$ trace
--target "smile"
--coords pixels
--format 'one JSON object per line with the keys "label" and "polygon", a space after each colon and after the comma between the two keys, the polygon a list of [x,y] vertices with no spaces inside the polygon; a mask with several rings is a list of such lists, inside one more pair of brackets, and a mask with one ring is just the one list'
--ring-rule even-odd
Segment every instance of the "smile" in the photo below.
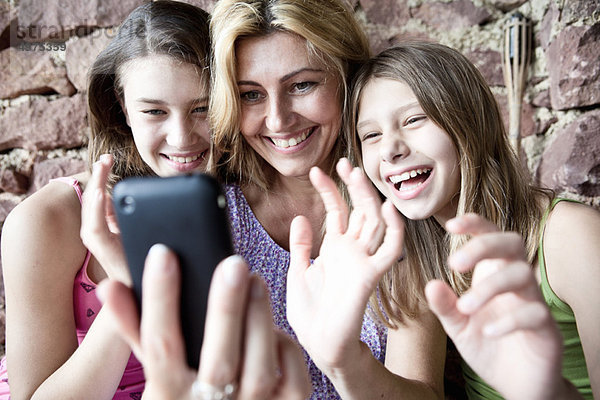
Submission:
{"label": "smile", "polygon": [[432,169],[430,168],[425,168],[421,169],[416,169],[408,171],[398,175],[393,175],[388,177],[389,181],[393,184],[396,190],[401,191],[406,191],[411,190],[423,184],[429,177]]}
{"label": "smile", "polygon": [[165,154],[165,157],[174,162],[185,164],[183,163],[191,163],[204,156],[206,152],[206,149],[205,151],[196,155],[192,156],[182,157],[176,156],[172,156]]}
{"label": "smile", "polygon": [[286,148],[293,147],[298,145],[307,139],[313,132],[314,128],[307,129],[299,135],[295,137],[289,139],[285,139],[269,138],[275,146],[282,148]]}

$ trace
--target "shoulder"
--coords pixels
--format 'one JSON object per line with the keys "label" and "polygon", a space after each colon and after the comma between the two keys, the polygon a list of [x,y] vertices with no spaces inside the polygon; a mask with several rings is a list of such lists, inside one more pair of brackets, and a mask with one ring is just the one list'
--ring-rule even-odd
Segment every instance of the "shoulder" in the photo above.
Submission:
{"label": "shoulder", "polygon": [[544,238],[544,242],[549,245],[554,244],[553,248],[558,249],[560,244],[561,251],[553,255],[557,256],[561,254],[570,253],[574,253],[575,248],[578,251],[584,248],[591,247],[596,248],[600,237],[600,212],[584,204],[562,201],[555,206],[548,218],[545,229]]}
{"label": "shoulder", "polygon": [[588,206],[582,204],[563,201],[557,204],[548,217],[544,235],[544,252],[548,276],[550,283],[557,295],[570,304],[572,300],[584,291],[597,289],[596,293],[600,293],[600,242],[600,212]]}
{"label": "shoulder", "polygon": [[2,228],[2,250],[3,268],[7,269],[13,265],[22,268],[21,260],[29,265],[33,263],[37,265],[43,262],[51,263],[53,258],[57,260],[63,259],[67,261],[70,255],[78,255],[85,249],[79,237],[81,214],[81,209],[79,201],[73,187],[60,182],[51,182],[27,198],[13,209],[9,214]]}
{"label": "shoulder", "polygon": [[28,222],[34,222],[38,227],[40,223],[53,221],[53,225],[59,225],[66,222],[69,223],[70,218],[64,218],[80,212],[80,204],[75,191],[73,187],[64,183],[58,182],[50,182],[39,190],[28,197],[11,211],[7,218],[6,222],[9,226],[18,225],[23,225]]}

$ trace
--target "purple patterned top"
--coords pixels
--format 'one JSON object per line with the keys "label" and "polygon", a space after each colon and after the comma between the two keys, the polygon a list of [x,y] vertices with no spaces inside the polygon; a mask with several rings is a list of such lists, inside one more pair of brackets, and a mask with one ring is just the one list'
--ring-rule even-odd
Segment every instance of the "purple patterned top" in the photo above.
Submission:
{"label": "purple patterned top", "polygon": [[[286,280],[290,259],[290,253],[275,243],[254,215],[239,186],[235,185],[225,185],[224,189],[228,201],[230,218],[235,251],[245,259],[249,265],[252,272],[259,274],[265,281],[269,289],[274,321],[277,326],[296,340],[295,335],[287,320],[286,313]],[[385,327],[373,321],[369,316],[365,314],[361,334],[361,340],[368,345],[376,359],[384,363],[387,332]],[[317,367],[304,350],[313,389],[310,399],[328,400],[341,399],[330,381]]]}

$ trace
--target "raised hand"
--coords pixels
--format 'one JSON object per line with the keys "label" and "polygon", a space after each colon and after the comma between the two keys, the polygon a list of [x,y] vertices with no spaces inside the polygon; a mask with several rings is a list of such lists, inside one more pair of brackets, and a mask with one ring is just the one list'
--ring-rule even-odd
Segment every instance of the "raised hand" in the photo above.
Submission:
{"label": "raised hand", "polygon": [[293,220],[290,232],[290,246],[291,258],[287,284],[287,313],[288,319],[299,340],[319,367],[327,373],[353,362],[360,348],[360,332],[368,298],[385,272],[397,261],[402,251],[403,235],[403,226],[401,218],[392,204],[388,202],[382,206],[377,193],[361,170],[357,168],[353,169],[347,159],[341,159],[337,166],[338,173],[348,188],[354,207],[351,213],[333,181],[318,168],[313,168],[310,173],[311,182],[322,198],[326,211],[326,233],[318,256],[311,265],[310,259],[312,238],[308,220],[301,216]]}
{"label": "raised hand", "polygon": [[180,275],[178,271],[176,256],[162,245],[155,245],[150,251],[145,266],[142,295],[143,314],[140,322],[132,291],[119,282],[107,281],[100,285],[99,294],[121,333],[144,366],[146,384],[143,399],[151,400],[218,398],[229,399],[305,399],[311,390],[302,354],[298,346],[283,334],[274,330],[267,290],[260,278],[250,275],[247,266],[240,257],[233,256],[220,263],[215,271],[211,284],[199,371],[190,370],[186,361],[179,317],[179,305]]}
{"label": "raised hand", "polygon": [[561,384],[561,364],[562,344],[558,329],[543,298],[532,268],[527,262],[522,238],[514,232],[501,232],[494,224],[475,214],[469,214],[447,221],[446,228],[450,233],[472,235],[472,239],[450,257],[448,261],[451,268],[459,272],[474,271],[471,289],[459,299],[447,284],[434,280],[426,286],[426,294],[431,308],[438,317],[464,359],[475,372],[508,399],[542,399],[555,398]]}
{"label": "raised hand", "polygon": [[109,278],[118,280],[128,285],[132,284],[127,264],[126,257],[122,246],[116,218],[110,197],[106,190],[107,181],[113,161],[112,155],[106,154],[101,156],[100,160],[94,163],[92,173],[83,194],[82,205],[82,220],[80,234],[83,242],[86,247],[94,256],[102,266]]}

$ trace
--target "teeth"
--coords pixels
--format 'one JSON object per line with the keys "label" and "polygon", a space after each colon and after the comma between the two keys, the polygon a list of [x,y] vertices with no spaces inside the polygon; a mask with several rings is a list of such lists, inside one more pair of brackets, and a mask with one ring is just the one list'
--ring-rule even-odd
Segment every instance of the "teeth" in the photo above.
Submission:
{"label": "teeth", "polygon": [[416,170],[407,171],[399,175],[394,175],[389,177],[389,180],[395,185],[401,182],[415,177],[420,174],[427,173],[431,171],[431,169],[414,169]]}
{"label": "teeth", "polygon": [[194,161],[201,157],[202,153],[194,156],[189,157],[185,157],[171,156],[167,155],[167,158],[172,161],[179,163],[189,163]]}
{"label": "teeth", "polygon": [[295,146],[299,144],[304,141],[308,137],[310,130],[311,129],[308,129],[305,131],[300,135],[294,138],[288,139],[290,140],[271,138],[273,142],[277,147],[286,148]]}

